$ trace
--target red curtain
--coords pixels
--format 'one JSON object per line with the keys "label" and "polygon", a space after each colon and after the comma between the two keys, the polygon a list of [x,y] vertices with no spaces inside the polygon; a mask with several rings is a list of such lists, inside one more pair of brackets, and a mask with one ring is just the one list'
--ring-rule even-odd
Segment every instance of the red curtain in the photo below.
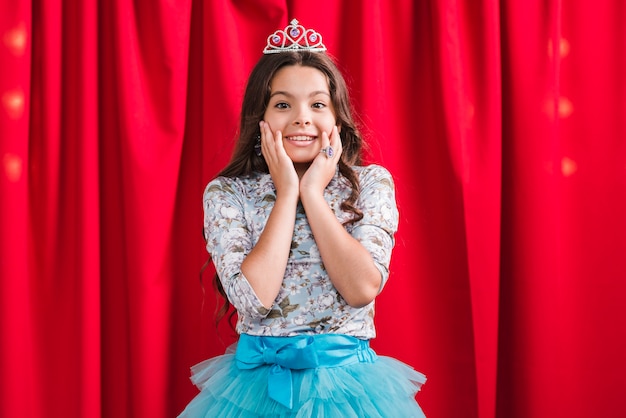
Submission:
{"label": "red curtain", "polygon": [[221,352],[234,338],[225,321],[214,327],[215,296],[211,284],[211,267],[199,274],[207,257],[201,236],[203,187],[231,156],[246,77],[262,51],[267,35],[295,18],[324,34],[324,42],[345,73],[370,147],[367,160],[385,165],[395,175],[401,220],[389,283],[377,301],[377,352],[407,361],[430,378],[417,397],[429,417],[622,417],[626,412],[622,397],[626,382],[626,260],[626,30],[626,6],[619,0],[599,2],[550,0],[521,2],[439,0],[411,1],[182,0],[178,1],[12,0],[0,4],[0,417],[174,417],[197,392],[188,379],[190,365]]}

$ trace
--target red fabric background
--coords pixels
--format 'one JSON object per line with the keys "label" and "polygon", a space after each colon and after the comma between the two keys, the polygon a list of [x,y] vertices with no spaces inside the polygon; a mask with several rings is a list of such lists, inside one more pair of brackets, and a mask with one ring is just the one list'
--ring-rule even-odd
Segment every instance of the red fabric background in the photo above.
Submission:
{"label": "red fabric background", "polygon": [[520,2],[437,0],[359,1],[211,0],[152,1],[4,0],[0,13],[0,417],[172,417],[197,393],[188,380],[190,365],[221,352],[234,338],[224,321],[216,331],[212,321],[215,304],[209,267],[200,280],[200,270],[207,257],[201,236],[203,187],[230,158],[245,81],[269,34],[295,17],[323,34],[326,46],[344,71],[371,147],[367,160],[385,165],[395,175],[401,220],[389,284],[378,300],[376,351],[410,363],[430,377],[418,398],[429,417],[617,417],[626,414],[622,398],[626,382],[626,324],[622,318],[626,299],[626,53],[626,6],[619,0],[599,2],[553,0]]}

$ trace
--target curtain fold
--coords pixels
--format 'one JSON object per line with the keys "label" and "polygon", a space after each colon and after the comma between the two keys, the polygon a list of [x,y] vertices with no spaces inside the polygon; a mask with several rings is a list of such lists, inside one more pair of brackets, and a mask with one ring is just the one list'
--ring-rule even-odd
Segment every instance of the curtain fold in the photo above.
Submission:
{"label": "curtain fold", "polygon": [[[30,303],[34,293],[31,277],[31,255],[28,237],[30,233],[28,187],[28,162],[29,148],[28,144],[30,113],[31,40],[29,35],[32,29],[32,9],[30,4],[11,3],[0,15],[0,24],[3,30],[1,59],[3,64],[4,77],[0,77],[0,97],[2,108],[0,128],[0,159],[2,166],[0,181],[0,194],[2,201],[0,208],[0,229],[4,238],[0,240],[0,322],[0,342],[2,349],[0,368],[3,374],[0,380],[0,403],[11,407],[17,405],[33,405],[29,411],[39,412],[40,405],[34,402],[41,394],[40,388],[35,388],[31,391],[13,391],[12,387],[26,388],[37,371],[36,356],[36,315]],[[27,360],[19,363],[17,359]]]}
{"label": "curtain fold", "polygon": [[[626,17],[625,8],[620,2],[589,3],[556,1],[531,7],[509,4],[503,7],[504,44],[509,46],[503,57],[503,95],[510,98],[503,105],[503,188],[503,194],[501,306],[497,411],[501,417],[515,410],[521,416],[622,416],[625,410],[616,388],[622,386],[625,364],[622,353],[626,343],[626,326],[617,313],[625,301],[624,285],[626,266],[618,254],[623,254],[626,229],[624,224],[625,124],[622,117],[626,98],[623,78],[625,34],[618,24]],[[533,31],[523,23],[534,17]]]}
{"label": "curtain fold", "polygon": [[621,397],[626,369],[626,324],[621,318],[626,299],[626,97],[625,6],[620,0],[596,2],[550,0],[519,3],[482,0],[469,4],[457,0],[399,1],[197,0],[168,1],[20,0],[0,4],[0,417],[172,417],[198,392],[189,381],[189,366],[222,352],[235,338],[226,320],[216,326],[212,318],[219,303],[211,284],[214,272],[203,245],[201,196],[205,185],[228,161],[238,130],[238,113],[248,75],[264,47],[268,35],[294,18],[320,32],[347,79],[362,132],[369,144],[366,161],[386,166],[395,178],[401,220],[388,284],[377,300],[377,353],[399,357],[430,378],[417,398],[429,417],[619,417],[626,413]]}
{"label": "curtain fold", "polygon": [[[459,188],[459,215],[462,227],[456,239],[463,241],[466,267],[465,279],[468,283],[469,315],[471,322],[477,405],[478,416],[494,416],[493,401],[496,391],[500,250],[501,154],[501,94],[499,8],[497,3],[486,1],[475,3],[470,7],[463,1],[436,2],[433,13],[437,37],[436,46],[445,129],[441,136],[447,139],[452,166]],[[482,25],[473,24],[482,21]]]}

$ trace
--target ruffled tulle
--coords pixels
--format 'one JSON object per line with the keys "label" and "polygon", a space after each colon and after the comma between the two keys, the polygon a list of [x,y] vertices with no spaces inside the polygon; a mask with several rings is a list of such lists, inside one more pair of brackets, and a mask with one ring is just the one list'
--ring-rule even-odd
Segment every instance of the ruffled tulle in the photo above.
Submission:
{"label": "ruffled tulle", "polygon": [[188,405],[179,417],[189,418],[206,417],[255,417],[296,417],[300,418],[321,417],[362,418],[387,417],[425,417],[414,396],[426,380],[425,376],[402,362],[389,357],[379,356],[375,363],[359,363],[336,367],[323,367],[315,369],[292,370],[294,394],[294,404],[291,410],[267,396],[269,366],[265,365],[251,370],[241,370],[237,367],[232,348],[226,354],[207,360],[193,367],[191,380],[201,391]]}

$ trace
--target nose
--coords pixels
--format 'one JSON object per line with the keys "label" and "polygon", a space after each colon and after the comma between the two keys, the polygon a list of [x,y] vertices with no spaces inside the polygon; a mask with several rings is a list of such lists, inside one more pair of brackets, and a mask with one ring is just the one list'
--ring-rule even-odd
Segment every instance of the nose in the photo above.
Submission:
{"label": "nose", "polygon": [[311,119],[310,112],[306,109],[301,108],[296,115],[292,123],[296,126],[307,126],[311,124]]}

